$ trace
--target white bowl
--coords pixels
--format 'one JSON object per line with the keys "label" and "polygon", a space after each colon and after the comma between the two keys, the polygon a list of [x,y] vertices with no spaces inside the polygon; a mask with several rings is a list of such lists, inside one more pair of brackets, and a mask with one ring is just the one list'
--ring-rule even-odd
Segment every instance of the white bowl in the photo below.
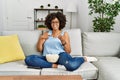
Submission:
{"label": "white bowl", "polygon": [[46,57],[47,61],[52,63],[56,63],[58,61],[59,57],[59,55],[57,54],[47,54]]}

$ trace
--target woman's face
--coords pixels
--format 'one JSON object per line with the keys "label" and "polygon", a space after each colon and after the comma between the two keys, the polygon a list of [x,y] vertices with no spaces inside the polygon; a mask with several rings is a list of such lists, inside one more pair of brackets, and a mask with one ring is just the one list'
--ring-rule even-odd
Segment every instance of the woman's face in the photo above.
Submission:
{"label": "woman's face", "polygon": [[56,18],[51,21],[51,26],[53,30],[59,30],[59,20]]}

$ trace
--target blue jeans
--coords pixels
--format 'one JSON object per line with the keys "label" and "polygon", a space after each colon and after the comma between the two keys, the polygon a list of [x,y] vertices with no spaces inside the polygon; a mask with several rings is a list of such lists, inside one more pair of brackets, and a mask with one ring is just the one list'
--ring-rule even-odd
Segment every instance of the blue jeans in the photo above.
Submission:
{"label": "blue jeans", "polygon": [[[56,64],[64,65],[67,70],[69,71],[73,71],[79,68],[81,64],[85,61],[83,57],[76,57],[72,58],[68,53],[64,52],[63,52],[59,54],[59,58]],[[54,64],[47,61],[45,56],[31,55],[26,57],[25,62],[27,65],[28,66],[38,67],[43,68],[52,68],[52,64]]]}

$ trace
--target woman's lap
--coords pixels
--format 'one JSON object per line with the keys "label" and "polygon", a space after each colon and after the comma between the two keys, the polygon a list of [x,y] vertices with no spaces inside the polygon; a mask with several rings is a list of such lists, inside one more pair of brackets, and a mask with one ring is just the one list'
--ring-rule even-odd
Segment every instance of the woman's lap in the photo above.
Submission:
{"label": "woman's lap", "polygon": [[[59,54],[59,59],[57,63],[57,64],[64,65],[65,66],[67,70],[71,71],[75,70],[84,62],[84,58],[82,57],[76,57],[72,58],[68,53],[64,52],[63,52]],[[37,67],[44,68],[52,68],[52,63],[51,63],[47,61],[45,56],[31,55],[29,56],[27,56],[25,60],[26,64],[29,66]]]}

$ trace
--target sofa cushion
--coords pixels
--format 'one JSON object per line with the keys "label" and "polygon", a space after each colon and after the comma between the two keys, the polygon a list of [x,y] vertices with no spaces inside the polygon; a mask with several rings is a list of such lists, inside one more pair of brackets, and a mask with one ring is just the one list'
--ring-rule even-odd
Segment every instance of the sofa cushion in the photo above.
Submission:
{"label": "sofa cushion", "polygon": [[20,42],[20,43],[25,54],[25,55],[38,54],[36,53],[40,54],[41,53],[37,52],[36,47],[37,42],[41,33],[40,31],[3,31],[2,35],[7,35],[14,34],[18,34],[18,35]]}
{"label": "sofa cushion", "polygon": [[66,71],[65,67],[63,66],[58,67],[57,69],[55,68],[45,68],[41,70],[41,75],[80,75],[83,77],[81,78],[88,79],[96,79],[97,78],[97,74],[98,70],[94,65],[88,62],[86,62],[82,64],[79,69],[78,69],[74,71]]}
{"label": "sofa cushion", "polygon": [[119,53],[117,56],[120,58],[120,50]]}
{"label": "sofa cushion", "polygon": [[93,56],[115,56],[119,53],[120,49],[120,33],[114,33],[110,32],[112,33],[98,32],[84,32],[83,35],[83,51],[84,55]]}
{"label": "sofa cushion", "polygon": [[97,62],[94,62],[94,65],[99,68],[99,76],[98,80],[120,80],[120,59],[116,57],[99,57]]}
{"label": "sofa cushion", "polygon": [[[5,35],[14,34],[18,34],[20,41],[22,47],[25,54],[26,55],[30,55],[34,53],[35,54],[36,53],[37,54],[38,53],[39,55],[39,52],[37,52],[36,47],[37,42],[41,33],[41,31],[3,31],[3,33],[1,34]],[[66,31],[69,33],[71,45],[71,51],[72,49],[71,55],[82,55],[82,50],[81,37],[81,33],[80,29],[71,29]]]}
{"label": "sofa cushion", "polygon": [[78,55],[82,55],[82,48],[81,37],[81,33],[80,29],[71,29],[67,30],[69,34],[71,47],[72,52],[71,50],[71,55],[75,55],[73,56]]}
{"label": "sofa cushion", "polygon": [[12,61],[21,60],[25,59],[25,57],[22,49],[19,42],[18,37],[17,35],[11,35],[7,36],[0,36],[0,63],[11,62]]}
{"label": "sofa cushion", "polygon": [[0,64],[0,75],[6,75],[4,76],[9,75],[40,75],[40,71],[42,70],[38,69],[33,69],[27,68],[27,67],[22,59],[21,61],[11,62],[3,64]]}
{"label": "sofa cushion", "polygon": [[2,33],[0,30],[0,35],[1,37]]}

